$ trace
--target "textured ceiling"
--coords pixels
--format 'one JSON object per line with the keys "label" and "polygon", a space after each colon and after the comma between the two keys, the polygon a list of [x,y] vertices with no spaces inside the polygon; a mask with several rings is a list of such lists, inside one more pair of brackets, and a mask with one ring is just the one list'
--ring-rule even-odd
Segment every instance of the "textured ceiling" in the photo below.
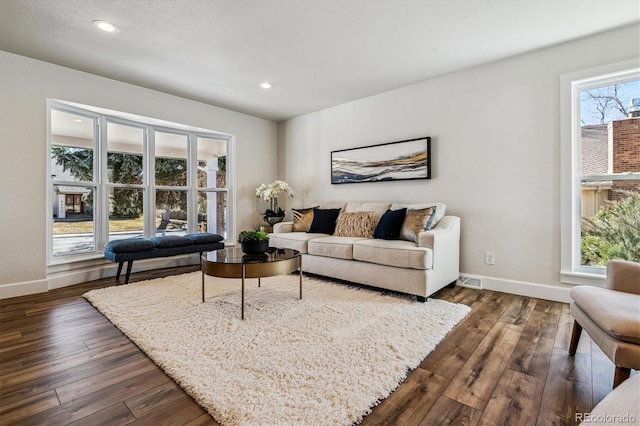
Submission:
{"label": "textured ceiling", "polygon": [[[636,0],[582,1],[522,0],[490,1],[439,0],[407,1],[218,0],[0,0],[0,49],[22,55],[277,121],[352,101],[465,68],[545,47],[640,21],[640,3]],[[112,21],[121,29],[116,35],[99,32],[90,24],[96,19]],[[258,85],[266,79],[275,85],[271,90],[261,89]]]}

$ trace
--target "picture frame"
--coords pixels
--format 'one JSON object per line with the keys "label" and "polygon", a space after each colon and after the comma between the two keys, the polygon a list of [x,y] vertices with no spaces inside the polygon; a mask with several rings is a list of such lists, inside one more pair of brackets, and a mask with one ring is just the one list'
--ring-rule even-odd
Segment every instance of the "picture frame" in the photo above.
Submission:
{"label": "picture frame", "polygon": [[353,148],[331,151],[331,184],[357,183],[387,181],[422,179],[431,179],[431,137],[418,138]]}

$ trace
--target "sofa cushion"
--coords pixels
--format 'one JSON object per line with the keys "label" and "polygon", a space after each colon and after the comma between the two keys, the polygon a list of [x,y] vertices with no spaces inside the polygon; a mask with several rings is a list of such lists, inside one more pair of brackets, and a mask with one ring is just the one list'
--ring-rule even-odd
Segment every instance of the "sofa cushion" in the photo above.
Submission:
{"label": "sofa cushion", "polygon": [[308,253],[308,241],[315,238],[328,236],[327,234],[300,232],[286,232],[284,233],[275,233],[269,234],[269,246],[279,248],[287,248],[299,251],[300,253],[304,254]]}
{"label": "sofa cushion", "polygon": [[385,239],[390,240],[399,238],[400,232],[406,213],[406,208],[395,210],[387,210],[380,219],[374,232],[374,238]]}
{"label": "sofa cushion", "polygon": [[190,234],[187,234],[183,236],[192,240],[197,244],[203,244],[216,243],[224,240],[224,237],[218,234],[210,233],[194,233]]}
{"label": "sofa cushion", "polygon": [[429,225],[433,218],[435,211],[435,206],[419,210],[411,209],[407,209],[400,233],[400,239],[402,239],[418,243],[418,235],[425,230],[429,229]]}
{"label": "sofa cushion", "polygon": [[293,232],[305,232],[309,231],[311,225],[314,217],[313,212],[314,208],[318,208],[318,205],[313,207],[300,209],[292,209],[293,222],[293,226],[292,228]]}
{"label": "sofa cushion", "polygon": [[319,209],[314,209],[313,220],[311,224],[310,228],[308,232],[313,233],[322,233],[332,235],[334,232],[337,218],[341,210],[339,209]]}
{"label": "sofa cushion", "polygon": [[433,268],[433,252],[430,248],[419,247],[412,242],[401,240],[390,240],[370,239],[353,242],[353,259],[361,261],[403,268],[408,268],[424,270]]}
{"label": "sofa cushion", "polygon": [[610,335],[620,340],[640,345],[640,295],[584,285],[573,287],[570,291],[570,296],[576,305],[582,309],[596,324]]}
{"label": "sofa cushion", "polygon": [[159,237],[154,237],[150,239],[156,246],[158,248],[167,248],[180,247],[194,244],[194,240],[180,236],[157,236]]}
{"label": "sofa cushion", "polygon": [[390,208],[392,210],[397,210],[402,208],[413,209],[417,210],[421,209],[435,206],[436,210],[431,224],[431,228],[425,230],[431,229],[436,226],[441,219],[445,216],[446,212],[446,205],[443,203],[431,203],[411,204],[407,204],[397,203],[393,202]]}
{"label": "sofa cushion", "polygon": [[328,237],[314,238],[308,242],[308,254],[336,258],[351,260],[353,259],[353,244],[358,241],[366,239],[354,237],[348,237],[326,236]]}
{"label": "sofa cushion", "polygon": [[340,213],[336,222],[336,226],[334,234],[336,236],[351,237],[372,238],[379,218],[375,212],[363,211],[361,212],[346,212]]}
{"label": "sofa cushion", "polygon": [[105,251],[109,251],[115,253],[131,253],[135,252],[151,250],[156,247],[154,243],[146,239],[138,238],[128,238],[126,239],[116,240],[108,242],[105,246]]}

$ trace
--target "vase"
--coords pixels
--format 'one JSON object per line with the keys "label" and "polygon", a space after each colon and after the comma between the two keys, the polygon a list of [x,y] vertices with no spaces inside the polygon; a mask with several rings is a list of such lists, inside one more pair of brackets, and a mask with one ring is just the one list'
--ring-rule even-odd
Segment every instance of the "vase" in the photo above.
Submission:
{"label": "vase", "polygon": [[241,243],[241,249],[243,253],[248,254],[260,254],[264,253],[268,250],[269,246],[269,240],[256,241],[258,240],[254,240],[252,241],[246,241]]}
{"label": "vase", "polygon": [[278,205],[278,200],[277,196],[269,199],[269,207],[264,214],[263,218],[266,223],[270,226],[283,221],[285,216],[284,212]]}
{"label": "vase", "polygon": [[272,226],[275,224],[283,221],[285,217],[283,213],[282,215],[276,215],[278,216],[272,215],[265,215],[263,219],[266,220],[264,221],[270,225],[268,226]]}

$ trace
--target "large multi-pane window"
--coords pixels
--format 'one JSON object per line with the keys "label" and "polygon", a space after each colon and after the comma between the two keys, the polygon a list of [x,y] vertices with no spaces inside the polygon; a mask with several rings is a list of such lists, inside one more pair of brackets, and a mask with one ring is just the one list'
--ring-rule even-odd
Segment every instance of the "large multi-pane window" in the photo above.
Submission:
{"label": "large multi-pane window", "polygon": [[611,73],[595,75],[571,81],[571,113],[572,169],[571,192],[573,201],[572,206],[571,270],[578,273],[593,274],[604,274],[606,263],[613,258],[640,261],[640,69],[631,69]]}
{"label": "large multi-pane window", "polygon": [[56,257],[99,252],[109,240],[160,235],[180,235],[190,232],[212,232],[227,236],[229,232],[229,179],[227,179],[231,136],[191,128],[142,118],[101,112],[90,108],[84,109],[53,100],[50,104],[50,160],[52,199],[51,255]]}

